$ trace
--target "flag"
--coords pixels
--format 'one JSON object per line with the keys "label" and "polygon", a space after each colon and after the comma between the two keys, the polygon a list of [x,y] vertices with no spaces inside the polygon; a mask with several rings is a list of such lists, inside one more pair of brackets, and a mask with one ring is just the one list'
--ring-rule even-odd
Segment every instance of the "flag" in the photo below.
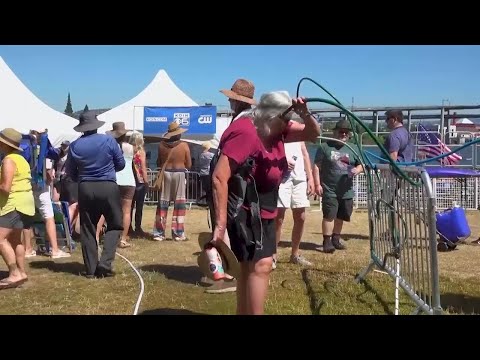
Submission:
{"label": "flag", "polygon": [[[447,153],[453,151],[441,141],[437,135],[438,134],[428,133],[425,127],[421,123],[418,126],[418,152],[424,154],[427,158],[431,158]],[[438,160],[442,165],[453,165],[462,160],[461,156],[455,153],[443,158]]]}

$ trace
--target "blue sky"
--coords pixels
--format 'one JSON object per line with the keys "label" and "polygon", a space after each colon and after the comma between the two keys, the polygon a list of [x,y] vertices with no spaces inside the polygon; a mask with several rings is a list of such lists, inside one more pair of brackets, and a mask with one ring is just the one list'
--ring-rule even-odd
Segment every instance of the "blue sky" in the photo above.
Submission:
{"label": "blue sky", "polygon": [[[228,106],[226,98],[218,91],[222,88],[230,88],[236,78],[242,77],[252,80],[256,86],[256,98],[263,92],[274,90],[287,90],[294,95],[298,79],[307,76],[321,83],[343,103],[350,106],[354,97],[355,106],[435,105],[442,103],[442,99],[448,99],[451,104],[480,104],[480,46],[259,46],[99,46],[0,46],[0,55],[19,78],[36,96],[53,108],[63,112],[66,104],[67,95],[70,91],[74,110],[82,110],[86,103],[90,108],[113,107],[136,96],[153,78],[160,69],[164,69],[178,86],[198,103],[211,102],[218,106]],[[312,85],[306,85],[300,94],[306,96],[327,97]]]}

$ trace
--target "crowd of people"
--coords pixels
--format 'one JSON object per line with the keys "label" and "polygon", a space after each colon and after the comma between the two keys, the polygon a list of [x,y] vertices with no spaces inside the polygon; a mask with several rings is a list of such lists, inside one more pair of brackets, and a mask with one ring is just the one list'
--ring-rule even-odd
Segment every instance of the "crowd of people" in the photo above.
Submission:
{"label": "crowd of people", "polygon": [[[365,170],[354,154],[345,144],[353,131],[349,121],[340,119],[333,130],[333,140],[320,143],[314,159],[310,159],[305,142],[315,143],[321,132],[319,121],[309,111],[304,98],[291,98],[286,91],[265,92],[257,103],[254,98],[255,88],[251,81],[239,78],[229,90],[220,90],[228,99],[234,113],[230,124],[221,137],[218,150],[213,151],[207,141],[199,158],[200,180],[206,193],[211,214],[212,232],[210,244],[219,249],[220,243],[232,251],[239,264],[239,274],[226,274],[220,279],[212,280],[208,273],[203,279],[208,293],[237,292],[237,314],[263,314],[270,274],[277,266],[277,248],[282,238],[282,227],[288,209],[292,210],[293,221],[290,262],[303,266],[313,265],[299,251],[311,195],[321,196],[323,219],[322,223],[323,243],[319,250],[329,254],[347,248],[341,240],[342,224],[351,220],[353,209],[353,178]],[[0,251],[9,271],[8,277],[0,280],[0,289],[18,286],[28,280],[24,258],[38,256],[31,246],[33,218],[37,210],[44,220],[47,238],[51,247],[49,255],[53,259],[68,257],[69,253],[59,248],[53,216],[52,201],[66,201],[69,205],[69,219],[79,235],[87,279],[114,276],[113,265],[117,248],[131,247],[129,236],[148,237],[156,241],[165,241],[169,205],[173,202],[171,236],[174,241],[187,241],[185,225],[186,207],[186,173],[192,166],[190,148],[180,137],[185,130],[176,122],[172,122],[158,145],[158,175],[152,186],[148,177],[143,135],[138,132],[129,132],[124,122],[114,123],[111,130],[103,135],[96,131],[105,123],[98,120],[93,112],[83,112],[74,130],[81,134],[76,141],[63,143],[48,156],[45,182],[37,182],[21,146],[22,134],[13,129],[4,129],[0,134],[0,151],[5,155],[1,167],[0,190]],[[385,146],[395,161],[411,161],[413,146],[403,125],[403,114],[399,111],[388,111],[386,122],[392,131]],[[145,196],[150,187],[158,191],[159,196],[152,234],[143,230],[142,219]],[[32,130],[30,136],[37,137],[42,133]],[[103,249],[99,259],[99,247],[102,239]]]}

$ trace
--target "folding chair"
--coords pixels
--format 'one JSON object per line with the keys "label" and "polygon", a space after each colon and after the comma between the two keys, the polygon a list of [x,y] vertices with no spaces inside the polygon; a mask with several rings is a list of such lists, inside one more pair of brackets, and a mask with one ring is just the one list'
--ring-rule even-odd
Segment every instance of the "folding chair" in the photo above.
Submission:
{"label": "folding chair", "polygon": [[[72,238],[73,231],[69,217],[69,206],[68,202],[53,202],[54,218],[57,235],[57,240],[59,248],[63,250],[67,247],[72,253],[76,246]],[[34,237],[36,241],[38,252],[48,254],[50,251],[50,245],[46,238],[45,224],[43,219],[37,209],[34,219],[33,227]]]}

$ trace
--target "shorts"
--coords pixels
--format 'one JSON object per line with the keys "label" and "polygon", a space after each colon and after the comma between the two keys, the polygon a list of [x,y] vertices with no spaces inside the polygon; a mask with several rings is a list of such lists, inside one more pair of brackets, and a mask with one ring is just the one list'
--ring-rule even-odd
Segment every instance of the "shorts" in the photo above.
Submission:
{"label": "shorts", "polygon": [[339,219],[348,222],[350,221],[353,210],[353,199],[339,199],[332,197],[322,197],[322,205],[323,217],[326,219]]}
{"label": "shorts", "polygon": [[53,206],[50,191],[48,190],[34,190],[33,193],[34,198],[35,206],[39,211],[43,219],[47,219],[55,217],[54,216]]}
{"label": "shorts", "polygon": [[[256,262],[264,258],[272,257],[276,252],[276,244],[275,223],[275,219],[263,219],[261,220],[263,232],[263,245],[262,249],[256,249],[256,245],[247,245],[244,239],[239,234],[236,224],[232,224],[227,227],[231,248],[239,262],[252,261]],[[250,213],[243,210],[243,215],[246,216],[246,228],[251,229]]]}
{"label": "shorts", "polygon": [[279,188],[279,194],[277,207],[282,208],[305,208],[310,207],[310,203],[307,194],[308,185],[307,181],[300,181],[289,179],[286,182],[281,184]]}
{"label": "shorts", "polygon": [[119,186],[120,196],[121,199],[124,200],[133,200],[135,193],[136,186]]}
{"label": "shorts", "polygon": [[16,210],[8,213],[0,217],[0,227],[10,229],[28,229],[32,227],[34,217],[32,216],[26,215]]}

